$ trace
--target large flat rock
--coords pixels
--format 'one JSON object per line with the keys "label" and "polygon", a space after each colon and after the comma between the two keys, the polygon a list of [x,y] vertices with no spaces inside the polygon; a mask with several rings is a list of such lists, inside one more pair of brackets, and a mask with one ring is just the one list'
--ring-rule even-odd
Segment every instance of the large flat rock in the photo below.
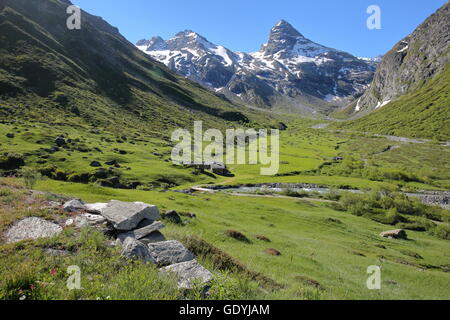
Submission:
{"label": "large flat rock", "polygon": [[47,238],[55,236],[62,232],[63,229],[59,225],[49,221],[39,218],[35,217],[32,217],[21,220],[9,229],[6,233],[6,241],[9,243],[13,243],[18,242],[23,240],[32,239]]}
{"label": "large flat rock", "polygon": [[160,214],[158,209],[156,206],[143,203],[144,202],[123,202],[114,200],[110,202],[109,201],[108,205],[101,210],[101,214],[113,225],[115,229],[122,231],[129,231],[134,229],[138,226],[141,221],[145,219],[152,220],[156,220],[160,218]]}
{"label": "large flat rock", "polygon": [[195,284],[206,284],[211,280],[213,276],[211,272],[202,266],[195,260],[191,260],[191,261],[174,264],[160,269],[165,273],[174,273],[178,280],[178,287],[181,289],[192,289]]}
{"label": "large flat rock", "polygon": [[165,226],[162,222],[156,221],[144,227],[127,232],[119,234],[117,238],[122,242],[127,238],[129,237],[133,238],[137,240],[140,240],[151,234],[164,228]]}
{"label": "large flat rock", "polygon": [[151,255],[156,259],[158,266],[165,266],[188,261],[195,259],[194,255],[178,241],[174,240],[169,240],[171,241],[167,241],[152,243],[148,244],[149,249]]}

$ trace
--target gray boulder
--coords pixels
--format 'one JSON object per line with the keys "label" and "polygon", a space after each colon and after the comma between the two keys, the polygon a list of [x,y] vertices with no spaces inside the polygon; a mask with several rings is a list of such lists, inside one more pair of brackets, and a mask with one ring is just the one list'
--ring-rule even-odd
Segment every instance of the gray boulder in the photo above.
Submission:
{"label": "gray boulder", "polygon": [[394,239],[402,239],[407,240],[407,233],[402,229],[398,229],[396,230],[392,230],[383,232],[379,235],[382,237]]}
{"label": "gray boulder", "polygon": [[164,217],[165,219],[170,221],[175,224],[181,224],[182,222],[182,220],[178,213],[174,210],[172,210],[166,213],[165,213]]}
{"label": "gray boulder", "polygon": [[149,249],[146,245],[139,241],[135,239],[131,238],[128,238],[124,240],[123,245],[123,249],[121,255],[129,259],[136,260],[141,260],[145,262],[149,262],[155,264],[156,264],[156,260],[154,259],[150,253]]}
{"label": "gray boulder", "polygon": [[180,242],[175,240],[167,241],[152,243],[148,244],[148,246],[150,253],[155,259],[159,266],[165,266],[188,261],[195,259],[195,256],[186,248]]}
{"label": "gray boulder", "polygon": [[40,218],[35,217],[31,217],[22,220],[17,223],[8,230],[6,234],[6,239],[7,243],[13,243],[28,239],[32,239],[47,238],[55,236],[61,233],[63,229],[58,225],[54,223]]}
{"label": "gray boulder", "polygon": [[140,239],[141,242],[148,245],[149,244],[158,242],[162,242],[167,240],[164,235],[160,232],[159,231],[155,231],[145,237]]}
{"label": "gray boulder", "polygon": [[134,229],[138,226],[141,221],[145,219],[152,220],[156,220],[160,218],[160,214],[158,209],[156,206],[143,203],[144,202],[123,202],[114,200],[110,202],[105,208],[101,210],[101,214],[113,225],[115,229],[123,231],[129,231]]}
{"label": "gray boulder", "polygon": [[86,210],[85,203],[80,200],[73,200],[66,202],[63,206],[64,211],[69,212],[74,212],[84,210]]}
{"label": "gray boulder", "polygon": [[118,239],[123,242],[126,238],[130,237],[136,239],[136,240],[140,240],[156,231],[163,229],[165,226],[163,223],[159,222],[153,222],[153,223],[149,225],[139,229],[135,229],[135,230],[124,233],[122,233],[118,235]]}
{"label": "gray boulder", "polygon": [[202,266],[195,260],[191,260],[191,261],[174,264],[160,269],[164,273],[173,273],[177,277],[178,281],[178,287],[181,289],[192,289],[195,284],[205,284],[212,280],[213,274]]}

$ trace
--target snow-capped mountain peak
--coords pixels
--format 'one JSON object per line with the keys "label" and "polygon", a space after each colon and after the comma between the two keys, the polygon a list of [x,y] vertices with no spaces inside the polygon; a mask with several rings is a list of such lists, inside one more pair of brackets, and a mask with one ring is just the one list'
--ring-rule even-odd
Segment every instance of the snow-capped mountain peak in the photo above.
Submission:
{"label": "snow-capped mountain peak", "polygon": [[185,30],[166,41],[157,36],[148,41],[142,40],[137,43],[138,48],[165,64],[171,69],[205,86],[252,105],[267,107],[277,105],[281,100],[283,104],[303,105],[302,103],[307,96],[308,104],[325,104],[332,103],[336,105],[343,104],[362,92],[372,80],[374,69],[373,63],[359,59],[347,53],[326,47],[309,40],[285,20],[280,20],[270,31],[268,42],[262,46],[260,51],[252,53],[234,52],[222,46],[214,44],[201,35],[191,30]]}

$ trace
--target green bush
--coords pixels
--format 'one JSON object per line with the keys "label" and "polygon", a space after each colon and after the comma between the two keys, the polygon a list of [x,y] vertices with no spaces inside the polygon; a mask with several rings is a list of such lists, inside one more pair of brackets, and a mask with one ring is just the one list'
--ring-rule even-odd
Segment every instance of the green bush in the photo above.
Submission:
{"label": "green bush", "polygon": [[42,176],[40,172],[32,168],[26,167],[25,167],[21,169],[20,173],[24,180],[25,184],[25,185],[28,189],[32,189],[41,178],[42,180]]}
{"label": "green bush", "polygon": [[442,239],[449,240],[450,240],[450,226],[445,224],[440,224],[431,232],[432,234]]}
{"label": "green bush", "polygon": [[5,170],[15,170],[25,165],[25,163],[23,155],[18,154],[14,153],[6,153],[0,156],[0,169]]}

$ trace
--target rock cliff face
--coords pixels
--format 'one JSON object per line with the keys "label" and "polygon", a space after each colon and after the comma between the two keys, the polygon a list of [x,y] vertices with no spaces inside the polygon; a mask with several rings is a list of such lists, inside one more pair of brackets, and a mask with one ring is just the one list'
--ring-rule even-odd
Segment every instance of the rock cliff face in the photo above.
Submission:
{"label": "rock cliff face", "polygon": [[425,81],[442,72],[450,59],[449,41],[450,39],[450,3],[448,2],[431,16],[415,30],[412,34],[403,39],[395,45],[393,49],[386,54],[379,65],[370,88],[365,93],[354,106],[353,114],[359,114],[363,115],[369,112],[383,107],[400,96],[413,91],[417,89],[423,85]]}
{"label": "rock cliff face", "polygon": [[140,49],[178,73],[209,88],[250,105],[261,107],[272,107],[283,104],[304,112],[315,113],[323,107],[342,106],[364,92],[373,77],[376,64],[371,60],[355,57],[347,53],[318,44],[306,38],[289,23],[283,20],[271,29],[268,42],[262,46],[260,51],[253,53],[234,52],[224,47],[212,43],[200,35],[190,30],[181,32],[166,41],[159,37],[139,41],[136,45]]}

